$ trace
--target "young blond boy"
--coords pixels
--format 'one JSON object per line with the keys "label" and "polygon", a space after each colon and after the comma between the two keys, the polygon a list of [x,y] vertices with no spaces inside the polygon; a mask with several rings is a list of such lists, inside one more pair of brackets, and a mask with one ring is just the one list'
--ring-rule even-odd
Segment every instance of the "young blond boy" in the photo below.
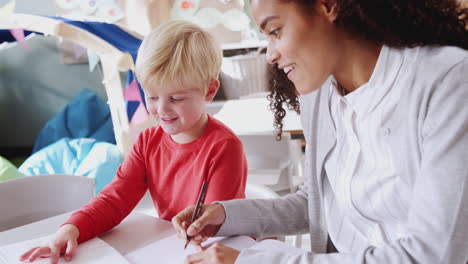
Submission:
{"label": "young blond boy", "polygon": [[148,111],[159,123],[158,127],[153,127],[141,132],[130,153],[118,170],[115,178],[96,198],[72,215],[56,233],[56,237],[48,246],[33,248],[21,256],[20,260],[33,260],[39,257],[51,257],[51,263],[57,263],[61,250],[66,261],[72,259],[78,243],[97,236],[119,224],[133,209],[149,188],[154,204],[161,218],[169,220],[183,209],[196,203],[199,190],[203,181],[209,181],[205,202],[243,198],[247,173],[247,166],[241,142],[227,127],[206,113],[205,104],[213,99],[219,87],[218,75],[220,71],[222,54],[218,44],[208,33],[196,26],[187,22],[173,21],[158,27],[145,38],[139,50],[136,66],[137,77],[142,85],[144,92]]}

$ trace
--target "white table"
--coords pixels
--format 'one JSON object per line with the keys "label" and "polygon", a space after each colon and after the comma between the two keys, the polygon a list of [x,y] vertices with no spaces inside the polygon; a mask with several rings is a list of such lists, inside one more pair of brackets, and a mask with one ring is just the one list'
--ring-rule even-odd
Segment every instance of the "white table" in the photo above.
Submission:
{"label": "white table", "polygon": [[[183,249],[184,241],[176,237],[171,222],[137,212],[133,212],[116,227],[98,237],[104,241],[112,247],[126,259],[131,263],[139,264],[154,263],[155,261],[159,263],[182,263],[186,255],[196,253],[195,249],[190,247],[185,250]],[[5,231],[0,233],[0,246],[11,244],[22,241],[43,237],[51,234],[55,232],[59,226],[67,220],[71,213],[66,213],[30,224]],[[241,249],[250,246],[254,243],[252,239],[244,236],[228,238],[221,241],[234,248]]]}

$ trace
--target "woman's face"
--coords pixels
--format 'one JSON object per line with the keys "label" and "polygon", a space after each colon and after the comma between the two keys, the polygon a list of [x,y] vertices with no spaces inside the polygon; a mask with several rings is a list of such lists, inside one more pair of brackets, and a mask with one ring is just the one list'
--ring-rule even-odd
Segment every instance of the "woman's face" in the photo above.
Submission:
{"label": "woman's face", "polygon": [[289,78],[294,84],[299,93],[304,94],[311,92],[319,88],[332,73],[336,65],[337,58],[339,57],[339,36],[333,22],[336,17],[334,8],[330,9],[323,4],[323,0],[319,0],[314,4],[313,11],[306,11],[304,7],[293,2],[284,2],[277,0],[252,0],[251,5],[254,18],[261,31],[268,37],[267,59],[269,63],[276,63],[280,69],[284,70]]}

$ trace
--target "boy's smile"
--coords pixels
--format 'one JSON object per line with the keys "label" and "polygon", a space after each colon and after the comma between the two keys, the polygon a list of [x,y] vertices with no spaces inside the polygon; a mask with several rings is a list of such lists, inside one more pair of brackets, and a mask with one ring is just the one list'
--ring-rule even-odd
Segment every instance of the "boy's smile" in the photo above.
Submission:
{"label": "boy's smile", "polygon": [[160,122],[161,124],[165,124],[168,125],[173,123],[178,119],[177,117],[173,118],[166,118],[160,117]]}

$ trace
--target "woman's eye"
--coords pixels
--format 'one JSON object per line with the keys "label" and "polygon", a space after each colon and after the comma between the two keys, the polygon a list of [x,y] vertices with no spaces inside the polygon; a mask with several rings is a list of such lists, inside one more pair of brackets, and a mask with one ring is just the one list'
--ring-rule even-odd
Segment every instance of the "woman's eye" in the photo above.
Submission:
{"label": "woman's eye", "polygon": [[279,28],[275,29],[272,29],[274,30],[269,31],[268,35],[278,37],[279,33],[280,28],[279,30]]}
{"label": "woman's eye", "polygon": [[157,101],[158,99],[158,97],[148,97],[149,100],[153,101]]}

